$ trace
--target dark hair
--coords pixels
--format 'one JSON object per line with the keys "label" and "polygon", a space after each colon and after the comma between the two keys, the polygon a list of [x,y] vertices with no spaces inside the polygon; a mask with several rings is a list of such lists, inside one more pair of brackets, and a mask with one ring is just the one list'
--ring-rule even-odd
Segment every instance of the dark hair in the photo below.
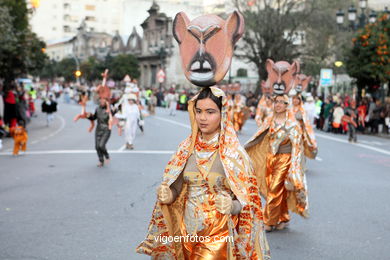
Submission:
{"label": "dark hair", "polygon": [[217,105],[220,111],[222,110],[222,97],[218,97],[214,95],[209,87],[206,87],[202,89],[202,90],[199,94],[195,101],[195,106],[196,108],[197,101],[200,100],[204,99],[209,98]]}

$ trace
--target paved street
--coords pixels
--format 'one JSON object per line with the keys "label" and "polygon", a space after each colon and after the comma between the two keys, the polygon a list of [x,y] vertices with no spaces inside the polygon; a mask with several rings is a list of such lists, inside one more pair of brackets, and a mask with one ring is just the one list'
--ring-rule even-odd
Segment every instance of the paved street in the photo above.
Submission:
{"label": "paved street", "polygon": [[[189,133],[187,113],[180,112],[174,117],[168,116],[166,111],[159,109],[157,115],[146,118],[144,134],[137,132],[134,151],[124,151],[124,140],[114,129],[108,144],[111,156],[111,164],[102,169],[96,167],[97,157],[94,148],[94,135],[87,132],[89,122],[84,120],[74,123],[71,118],[80,111],[80,106],[60,104],[56,119],[50,127],[46,127],[45,117],[40,113],[28,127],[30,136],[27,155],[13,158],[10,154],[12,144],[8,138],[0,155],[0,259],[24,260],[35,259],[83,259],[149,259],[135,253],[135,247],[144,238],[155,200],[155,191],[160,181],[164,167],[176,147]],[[389,218],[390,212],[390,140],[369,136],[359,136],[359,144],[348,144],[346,136],[328,134],[321,132],[317,135],[320,150],[318,159],[308,162],[308,180],[311,217],[306,220],[294,215],[288,230],[268,234],[272,258],[277,260],[350,259],[389,259],[390,225]],[[243,144],[255,131],[256,126],[253,120],[246,124],[240,137]]]}

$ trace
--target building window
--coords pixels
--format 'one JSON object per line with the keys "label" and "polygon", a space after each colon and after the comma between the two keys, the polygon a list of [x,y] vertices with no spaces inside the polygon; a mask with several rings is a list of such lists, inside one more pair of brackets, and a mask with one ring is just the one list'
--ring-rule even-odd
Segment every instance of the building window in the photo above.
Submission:
{"label": "building window", "polygon": [[96,29],[94,27],[90,27],[90,31],[92,32]]}
{"label": "building window", "polygon": [[52,27],[52,30],[55,31],[58,29],[56,27]]}
{"label": "building window", "polygon": [[63,26],[64,33],[65,32],[71,32],[70,27],[68,26]]}
{"label": "building window", "polygon": [[64,15],[63,19],[65,20],[63,21],[70,21],[70,15]]}
{"label": "building window", "polygon": [[239,68],[237,71],[237,77],[247,77],[247,70],[243,68]]}
{"label": "building window", "polygon": [[70,9],[70,4],[69,3],[65,3],[64,2],[63,7],[65,10]]}

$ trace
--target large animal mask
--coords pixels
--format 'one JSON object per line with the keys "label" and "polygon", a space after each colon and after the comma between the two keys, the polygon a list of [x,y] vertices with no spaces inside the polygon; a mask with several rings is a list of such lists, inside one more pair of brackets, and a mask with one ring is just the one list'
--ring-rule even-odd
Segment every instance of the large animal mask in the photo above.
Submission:
{"label": "large animal mask", "polygon": [[244,20],[240,12],[234,11],[227,19],[226,21],[215,15],[205,15],[198,17],[191,21],[188,19],[187,15],[183,12],[178,13],[175,18],[173,24],[173,35],[179,45],[182,62],[182,66],[186,77],[192,84],[202,87],[208,87],[214,85],[223,79],[230,67],[232,57],[235,43],[240,39],[244,31]]}
{"label": "large animal mask", "polygon": [[307,76],[303,74],[298,74],[296,77],[295,82],[296,80],[295,91],[299,94],[304,91],[307,87],[311,80],[311,76]]}
{"label": "large animal mask", "polygon": [[266,69],[268,73],[268,77],[266,82],[267,86],[273,88],[273,93],[279,95],[284,94],[289,92],[292,87],[294,83],[294,77],[297,71],[299,71],[299,62],[294,61],[292,65],[285,61],[279,61],[275,63],[270,59],[267,59],[266,64]]}

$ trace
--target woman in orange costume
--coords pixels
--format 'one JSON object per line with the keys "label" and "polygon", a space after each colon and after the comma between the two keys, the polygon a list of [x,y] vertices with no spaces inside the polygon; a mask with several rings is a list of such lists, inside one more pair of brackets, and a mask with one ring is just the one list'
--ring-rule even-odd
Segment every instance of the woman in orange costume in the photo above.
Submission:
{"label": "woman in orange costume", "polygon": [[[169,162],[165,170],[162,184],[158,190],[158,201],[155,206],[147,237],[137,248],[137,252],[150,255],[155,259],[205,259],[209,260],[218,259],[269,259],[269,248],[263,229],[261,206],[261,202],[258,188],[249,157],[240,144],[232,124],[227,115],[227,100],[223,91],[214,87],[204,89],[189,102],[189,109],[192,131],[191,135],[181,143],[178,149]],[[173,241],[168,238],[180,237],[180,241]]]}
{"label": "woman in orange costume", "polygon": [[255,121],[256,121],[258,127],[260,127],[262,123],[265,119],[267,117],[272,116],[273,108],[272,97],[272,88],[266,84],[266,82],[262,80],[261,84],[262,92],[262,96],[259,101],[258,104],[256,111]]}
{"label": "woman in orange costume", "polygon": [[264,212],[264,221],[266,231],[271,231],[275,229],[281,230],[287,226],[290,218],[288,209],[304,217],[308,217],[308,206],[306,180],[301,167],[302,150],[301,143],[301,132],[298,124],[288,107],[289,99],[287,95],[281,94],[274,97],[274,112],[272,117],[268,117],[258,130],[256,134],[248,141],[245,147],[254,164],[255,170],[261,193],[266,200]]}
{"label": "woman in orange costume", "polygon": [[[310,75],[309,77],[303,74],[298,74],[295,78],[296,85],[292,91],[290,91],[290,95],[292,92],[292,104],[291,109],[296,119],[299,124],[302,134],[302,138],[301,139],[304,150],[304,156],[314,160],[318,152],[317,144],[316,141],[312,125],[303,106],[302,96],[301,93],[306,89],[311,79]],[[305,157],[302,157],[302,163],[305,168]]]}
{"label": "woman in orange costume", "polygon": [[232,112],[233,114],[233,122],[234,128],[236,132],[240,132],[250,114],[250,112],[243,101],[241,95],[237,93],[237,94],[234,95],[233,106]]}
{"label": "woman in orange costume", "polygon": [[26,130],[23,126],[23,122],[19,122],[19,125],[15,126],[16,127],[11,128],[10,133],[14,140],[14,146],[13,155],[18,155],[20,150],[25,153],[28,139],[28,135]]}

